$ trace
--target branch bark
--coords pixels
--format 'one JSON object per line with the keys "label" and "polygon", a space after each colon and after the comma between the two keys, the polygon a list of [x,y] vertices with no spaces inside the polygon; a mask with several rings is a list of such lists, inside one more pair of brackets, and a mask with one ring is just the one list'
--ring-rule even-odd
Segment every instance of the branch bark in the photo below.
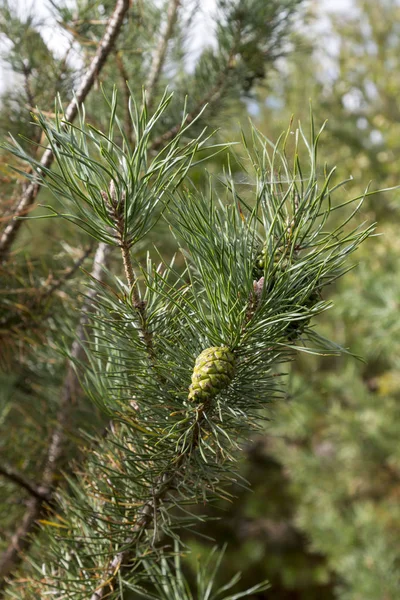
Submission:
{"label": "branch bark", "polygon": [[[48,507],[54,492],[54,480],[57,474],[64,447],[65,434],[71,407],[79,388],[79,382],[72,363],[69,363],[63,385],[61,398],[57,416],[57,423],[50,437],[40,487],[42,494],[31,498],[20,525],[12,537],[9,545],[0,559],[0,598],[3,598],[8,582],[23,559],[23,553],[29,549],[32,541],[32,534],[38,520]],[[88,294],[82,310],[82,314],[71,349],[72,360],[78,360],[82,358],[83,352],[82,344],[85,338],[85,328],[88,318],[87,313],[91,310],[96,291],[92,288]],[[110,249],[106,244],[100,243],[95,254],[91,276],[101,282]]]}
{"label": "branch bark", "polygon": [[12,467],[8,465],[0,465],[0,474],[7,479],[12,482],[26,490],[29,494],[35,498],[43,501],[47,499],[47,495],[43,489],[35,483],[30,481],[23,475],[18,471]]}
{"label": "branch bark", "polygon": [[[108,22],[108,26],[88,69],[75,96],[68,106],[65,113],[65,120],[71,122],[75,119],[79,107],[86,98],[113,47],[115,41],[121,30],[124,18],[128,12],[130,4],[130,0],[117,0],[114,11]],[[7,257],[13,243],[21,226],[22,222],[18,217],[23,216],[33,204],[38,194],[40,188],[37,183],[32,182],[26,189],[22,195],[13,218],[7,225],[0,238],[0,261],[4,261]],[[48,168],[51,166],[54,157],[50,147],[47,147],[42,157],[41,162],[42,166]]]}
{"label": "branch bark", "polygon": [[124,109],[124,125],[125,133],[127,138],[130,142],[132,141],[133,131],[132,119],[131,119],[129,107],[130,101],[130,93],[128,85],[128,74],[125,68],[123,60],[123,56],[120,52],[116,52],[115,56],[116,60],[116,64],[121,78],[123,87]]}
{"label": "branch bark", "polygon": [[181,0],[170,0],[167,15],[167,19],[165,23],[164,30],[160,36],[158,44],[153,56],[148,78],[145,86],[146,92],[147,105],[149,109],[151,108],[154,94],[165,60],[168,44],[173,32],[173,29],[175,24],[180,3]]}

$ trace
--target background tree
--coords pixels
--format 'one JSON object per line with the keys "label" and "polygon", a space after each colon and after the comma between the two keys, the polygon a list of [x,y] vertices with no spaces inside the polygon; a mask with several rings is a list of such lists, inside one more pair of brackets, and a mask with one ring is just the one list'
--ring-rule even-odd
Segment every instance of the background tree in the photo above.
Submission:
{"label": "background tree", "polygon": [[[384,234],[362,252],[357,276],[350,276],[346,286],[340,286],[336,306],[338,339],[362,358],[365,362],[335,360],[328,371],[316,363],[312,385],[294,377],[294,384],[304,397],[300,413],[293,407],[287,430],[291,442],[282,451],[282,443],[277,443],[277,451],[291,474],[296,491],[301,489],[297,521],[311,536],[314,548],[328,556],[330,568],[338,575],[337,594],[339,598],[397,598],[400,589],[398,532],[399,516],[397,503],[399,458],[395,432],[399,389],[397,382],[397,309],[393,299],[397,297],[398,245],[396,241],[397,193],[388,196],[378,195],[368,205],[370,218],[379,222],[379,233]],[[399,4],[389,1],[372,5],[367,2],[356,3],[353,18],[333,18],[333,27],[339,45],[335,76],[322,87],[321,108],[329,113],[329,129],[333,134],[329,160],[338,161],[341,174],[346,168],[357,182],[365,176],[373,181],[373,186],[385,188],[397,184],[396,156],[398,152],[397,129],[398,52]],[[352,297],[352,308],[346,303]]]}

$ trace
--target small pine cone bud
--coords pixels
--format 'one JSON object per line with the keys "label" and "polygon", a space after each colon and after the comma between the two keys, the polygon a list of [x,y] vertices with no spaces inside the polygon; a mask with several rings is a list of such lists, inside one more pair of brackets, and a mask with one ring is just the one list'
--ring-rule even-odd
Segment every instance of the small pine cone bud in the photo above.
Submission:
{"label": "small pine cone bud", "polygon": [[266,258],[266,246],[264,245],[261,250],[256,256],[253,266],[253,277],[257,280],[259,279],[263,276]]}
{"label": "small pine cone bud", "polygon": [[228,347],[224,346],[208,348],[202,351],[195,361],[192,377],[192,382],[189,388],[189,392],[188,399],[202,401],[211,399],[228,386],[234,376],[235,366],[235,357]]}
{"label": "small pine cone bud", "polygon": [[285,271],[290,265],[290,259],[288,255],[288,249],[283,246],[277,248],[274,257],[274,265],[281,271]]}
{"label": "small pine cone bud", "polygon": [[124,213],[126,196],[125,192],[122,192],[121,197],[118,197],[116,188],[115,184],[112,179],[109,185],[109,193],[102,191],[101,192],[102,197],[105,202],[108,214],[113,221],[117,220],[118,221],[122,218]]}
{"label": "small pine cone bud", "polygon": [[267,247],[265,243],[261,250],[259,253],[256,258],[256,267],[260,269],[264,270],[266,260],[267,252]]}
{"label": "small pine cone bud", "polygon": [[[288,249],[284,246],[279,246],[275,251],[273,259],[274,266],[277,270],[284,271],[290,266],[290,259],[288,255]],[[265,243],[260,251],[257,255],[255,261],[253,269],[253,275],[257,280],[261,278],[264,274],[265,265],[267,261],[267,257],[268,249],[267,243]]]}
{"label": "small pine cone bud", "polygon": [[254,294],[258,302],[259,301],[260,301],[262,293],[264,287],[264,283],[265,279],[263,275],[260,279],[253,281],[253,286]]}

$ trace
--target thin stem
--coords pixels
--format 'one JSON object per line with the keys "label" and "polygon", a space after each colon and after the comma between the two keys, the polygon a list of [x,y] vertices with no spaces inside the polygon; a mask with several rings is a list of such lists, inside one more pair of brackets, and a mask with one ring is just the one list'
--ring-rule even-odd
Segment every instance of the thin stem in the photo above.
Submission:
{"label": "thin stem", "polygon": [[[130,0],[117,0],[114,11],[109,21],[104,35],[76,94],[68,106],[65,113],[65,121],[72,122],[75,118],[78,112],[78,108],[86,98],[113,47],[115,41],[122,28],[123,21],[128,11],[130,4]],[[12,244],[15,239],[23,221],[18,218],[26,213],[33,204],[39,192],[40,186],[33,182],[25,190],[19,202],[15,212],[14,217],[8,224],[0,237],[0,261],[6,260]],[[41,161],[41,165],[46,168],[50,167],[53,161],[54,157],[49,145],[43,155]]]}
{"label": "thin stem", "polygon": [[127,280],[130,287],[131,288],[131,292],[136,303],[140,301],[137,290],[135,273],[134,272],[132,263],[130,253],[129,245],[122,243],[121,247],[121,251],[124,269]]}
{"label": "thin stem", "polygon": [[155,50],[150,68],[149,75],[145,86],[146,92],[147,105],[150,110],[152,105],[154,93],[165,61],[168,43],[172,35],[177,16],[178,11],[181,0],[170,0],[168,8],[167,17],[164,27],[164,29],[160,36],[158,44]]}
{"label": "thin stem", "polygon": [[55,82],[55,88],[58,93],[59,91],[60,85],[62,81],[63,75],[67,74],[68,66],[68,59],[74,45],[74,40],[72,37],[70,43],[60,64],[60,68],[57,75]]}
{"label": "thin stem", "polygon": [[[22,68],[24,80],[24,87],[28,103],[29,112],[31,111],[36,107],[36,103],[34,95],[32,90],[31,83],[31,70],[25,63],[23,60],[23,66]],[[41,139],[42,131],[37,127],[34,132],[31,140],[35,143],[34,148],[34,153],[36,157],[38,150],[39,146],[38,145]]]}
{"label": "thin stem", "polygon": [[133,131],[132,119],[131,119],[129,106],[130,102],[130,93],[128,85],[128,81],[129,77],[124,65],[123,58],[121,52],[116,52],[115,56],[116,60],[116,64],[121,78],[123,87],[124,109],[124,127],[126,136],[129,141],[133,140],[132,139]]}
{"label": "thin stem", "polygon": [[30,481],[23,475],[18,471],[12,467],[8,465],[0,465],[0,475],[6,478],[24,489],[32,496],[38,499],[43,501],[47,499],[47,495],[43,489],[38,485]]}
{"label": "thin stem", "polygon": [[103,199],[108,205],[109,213],[114,222],[114,226],[121,251],[124,270],[128,284],[133,306],[137,313],[138,319],[139,332],[142,340],[146,348],[150,362],[154,367],[155,363],[155,358],[152,337],[148,324],[145,302],[141,299],[137,284],[137,278],[135,274],[130,253],[130,249],[131,245],[126,235],[125,220],[125,207],[126,199],[125,194],[118,198],[116,188],[112,180],[109,187],[109,194],[102,190]]}
{"label": "thin stem", "polygon": [[146,305],[140,296],[137,285],[137,279],[135,275],[130,254],[130,250],[129,246],[125,241],[120,244],[124,269],[127,280],[130,288],[130,292],[133,302],[133,306],[137,312],[139,324],[139,329],[141,338],[146,348],[150,362],[154,367],[155,358],[152,335],[149,329],[146,310]]}

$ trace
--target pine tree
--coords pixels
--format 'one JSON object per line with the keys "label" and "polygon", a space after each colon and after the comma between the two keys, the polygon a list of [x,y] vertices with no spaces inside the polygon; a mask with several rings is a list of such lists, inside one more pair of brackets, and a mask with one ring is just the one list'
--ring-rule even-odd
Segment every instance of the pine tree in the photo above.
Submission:
{"label": "pine tree", "polygon": [[[185,134],[187,144],[229,109],[273,68],[276,60],[287,46],[287,35],[300,2],[292,0],[282,3],[247,2],[221,3],[217,27],[217,45],[204,48],[193,71],[188,72],[185,60],[185,45],[192,21],[189,4],[170,2],[166,11],[157,4],[136,4],[121,0],[115,3],[80,2],[74,7],[53,3],[58,22],[72,37],[70,50],[59,60],[46,45],[37,18],[22,19],[7,2],[2,4],[3,32],[12,23],[12,41],[19,41],[10,51],[9,62],[21,79],[16,79],[16,92],[5,106],[16,120],[11,132],[21,131],[26,138],[18,138],[23,150],[30,149],[32,159],[40,162],[41,173],[56,174],[51,149],[43,150],[46,141],[35,121],[39,106],[51,119],[54,95],[60,91],[66,118],[70,122],[76,118],[84,99],[87,121],[104,132],[109,112],[89,90],[103,86],[107,91],[117,82],[121,102],[115,109],[124,126],[118,144],[123,137],[127,149],[135,147],[138,137],[130,107],[130,88],[138,98],[145,83],[150,115],[161,100],[165,83],[173,76],[174,102],[164,103],[152,130],[148,151],[151,156]],[[94,280],[111,283],[123,270],[107,247],[120,244],[122,239],[111,241],[110,235],[98,244],[91,268],[87,259],[95,251],[90,235],[79,233],[67,222],[19,219],[29,214],[41,217],[43,208],[31,213],[40,187],[25,185],[25,165],[14,157],[12,164],[16,171],[7,170],[4,223],[0,244],[2,278],[8,294],[1,303],[2,369],[2,448],[9,462],[0,468],[6,506],[12,507],[1,516],[4,536],[0,586],[3,594],[9,580],[11,594],[16,584],[11,582],[22,559],[36,560],[42,549],[37,539],[39,522],[53,518],[56,489],[61,480],[61,469],[71,474],[71,461],[75,457],[82,462],[82,446],[93,447],[87,433],[97,438],[108,419],[94,408],[80,388],[73,364],[85,360],[82,348],[88,312],[98,292],[96,285],[87,292],[79,268],[83,264],[90,270]],[[120,218],[121,202],[115,203],[113,190],[105,185],[102,198],[109,220]],[[55,211],[61,211],[60,197],[54,200],[46,190],[41,193],[43,203],[50,203]],[[38,244],[29,241],[51,239],[43,248],[47,253],[61,250],[55,260],[41,253]],[[58,351],[61,341],[66,346],[67,365]],[[185,123],[181,119],[184,98],[188,92]],[[132,305],[140,312],[143,300],[135,298]],[[140,242],[136,247],[137,259],[144,257]],[[75,82],[76,95],[72,95],[71,82]],[[80,60],[68,60],[77,52]],[[20,503],[21,489],[26,494]],[[3,117],[3,127],[10,128]]]}
{"label": "pine tree", "polygon": [[[119,247],[126,281],[115,278],[105,287],[93,278],[95,313],[87,315],[89,336],[84,340],[85,362],[70,354],[88,396],[111,419],[103,436],[88,450],[85,462],[68,477],[56,496],[57,511],[35,542],[40,560],[29,559],[36,572],[14,596],[23,598],[51,593],[60,597],[97,599],[115,597],[144,585],[143,560],[156,561],[162,551],[167,559],[177,526],[194,527],[197,518],[190,505],[228,496],[230,484],[237,479],[235,455],[252,431],[258,431],[265,406],[278,392],[277,367],[290,360],[301,345],[313,352],[335,352],[337,348],[309,327],[310,319],[329,308],[320,291],[348,270],[347,258],[371,232],[373,228],[346,227],[355,211],[346,210],[356,199],[340,203],[345,213],[343,222],[329,233],[332,197],[342,187],[332,181],[334,170],[321,176],[316,157],[321,131],[307,139],[300,128],[295,135],[295,148],[287,149],[290,131],[274,146],[254,129],[249,140],[244,139],[248,168],[241,168],[253,190],[250,201],[242,194],[227,170],[222,197],[211,179],[206,190],[184,180],[192,162],[202,160],[202,151],[218,151],[203,134],[186,143],[186,114],[178,134],[157,154],[149,156],[149,139],[173,97],[165,95],[153,114],[149,113],[144,99],[141,107],[132,100],[131,111],[136,143],[132,149],[117,114],[117,94],[109,101],[110,122],[106,133],[86,123],[83,111],[78,125],[70,125],[59,112],[54,123],[39,113],[37,121],[53,151],[58,170],[46,169],[16,141],[7,149],[32,166],[31,181],[44,184],[64,206],[62,213],[49,206],[50,212],[63,216],[104,244]],[[161,258],[158,266],[149,258],[144,266],[131,259],[135,249],[161,215],[167,219],[186,260],[183,272]]]}

